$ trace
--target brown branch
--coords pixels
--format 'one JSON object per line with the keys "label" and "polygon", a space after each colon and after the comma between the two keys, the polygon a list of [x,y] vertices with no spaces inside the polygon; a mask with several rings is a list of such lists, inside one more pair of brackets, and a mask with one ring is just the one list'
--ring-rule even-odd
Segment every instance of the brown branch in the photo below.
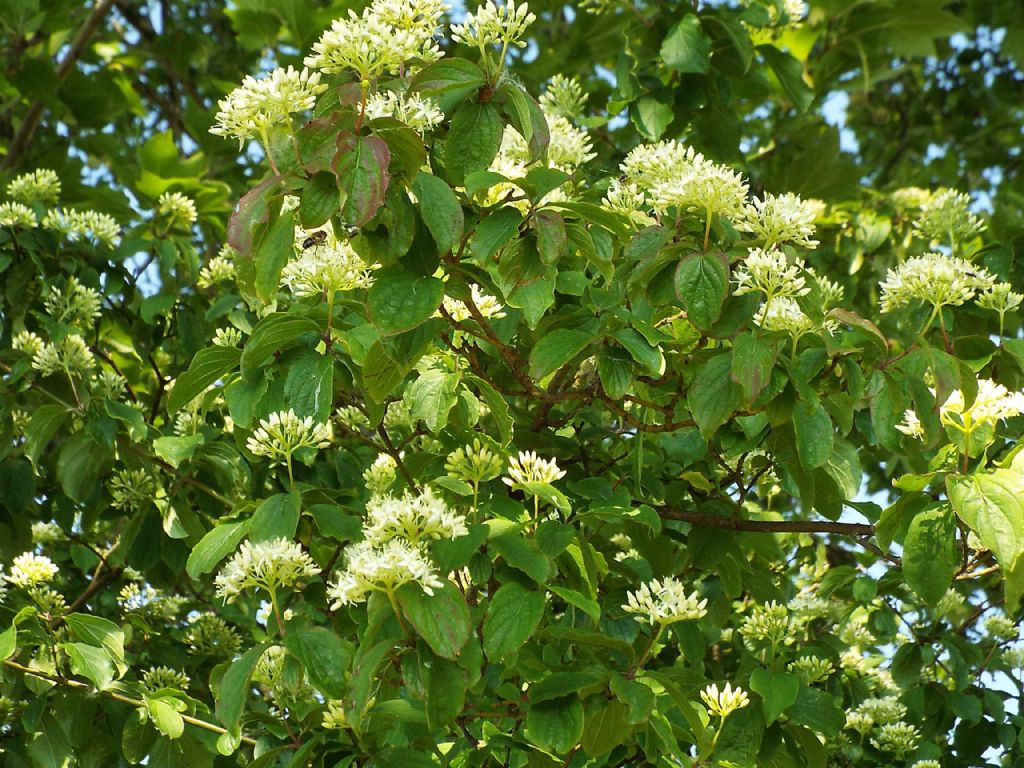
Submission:
{"label": "brown branch", "polygon": [[[83,606],[86,602],[112,582],[117,580],[123,572],[124,568],[121,565],[116,567],[103,571],[94,577],[86,589],[71,603],[66,612],[65,616],[76,611]],[[63,622],[63,616],[59,621]]]}
{"label": "brown branch", "polygon": [[[68,75],[85,50],[94,34],[113,4],[113,0],[97,0],[91,11],[69,47],[68,51],[56,69],[56,84],[59,85]],[[44,106],[42,100],[36,99],[31,105],[9,148],[7,155],[0,164],[0,170],[12,168],[19,156],[30,143],[42,117]]]}

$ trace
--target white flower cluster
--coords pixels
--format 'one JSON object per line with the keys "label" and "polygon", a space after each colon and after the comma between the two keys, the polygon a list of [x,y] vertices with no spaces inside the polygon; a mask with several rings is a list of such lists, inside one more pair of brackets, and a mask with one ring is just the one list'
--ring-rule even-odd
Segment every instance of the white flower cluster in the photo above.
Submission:
{"label": "white flower cluster", "polygon": [[29,204],[36,202],[57,202],[61,189],[61,182],[56,172],[50,169],[38,169],[18,176],[9,183],[7,189],[8,195],[18,202]]}
{"label": "white flower cluster", "polygon": [[36,588],[50,583],[55,579],[59,571],[58,567],[47,557],[29,552],[25,552],[14,559],[10,572],[5,578],[7,582],[23,588]]}
{"label": "white flower cluster", "polygon": [[755,198],[745,207],[743,217],[737,224],[739,229],[752,233],[754,237],[763,241],[762,247],[767,250],[785,241],[808,248],[815,248],[818,244],[817,240],[812,239],[815,233],[814,222],[818,213],[818,207],[814,201],[804,201],[798,195],[791,193],[776,195],[767,193],[761,198]]}
{"label": "white flower cluster", "polygon": [[336,19],[313,46],[313,52],[304,59],[306,66],[319,69],[326,74],[336,74],[349,70],[356,72],[364,83],[386,75],[398,74],[407,61],[431,62],[442,56],[434,37],[442,14],[448,9],[445,4],[436,0],[375,0],[360,16],[350,10],[347,17]]}
{"label": "white flower cluster", "polygon": [[537,17],[530,11],[525,1],[517,5],[514,0],[508,0],[500,6],[492,0],[488,0],[473,12],[466,14],[464,23],[451,25],[451,35],[453,40],[480,49],[483,53],[488,45],[501,44],[504,52],[511,44],[522,48],[527,44],[521,39],[524,32]]}
{"label": "white flower cluster", "polygon": [[986,289],[995,283],[995,278],[986,270],[963,259],[938,253],[928,253],[907,259],[889,271],[881,286],[880,304],[882,312],[891,312],[909,304],[912,300],[919,300],[927,304],[931,304],[936,311],[943,306],[958,306],[974,298],[978,292]]}
{"label": "white flower cluster", "polygon": [[382,452],[368,469],[364,470],[363,477],[364,482],[372,497],[383,496],[389,490],[396,479],[397,461],[390,455]]}
{"label": "white flower cluster", "polygon": [[640,589],[627,593],[627,601],[622,607],[626,612],[635,614],[637,621],[654,625],[666,626],[675,622],[698,619],[706,615],[707,599],[700,599],[697,592],[687,594],[683,583],[673,576],[669,576],[661,580],[655,579],[641,584]]}
{"label": "white flower cluster", "polygon": [[295,451],[305,448],[323,449],[330,445],[332,436],[329,424],[316,423],[310,416],[301,418],[295,414],[294,410],[290,410],[271,413],[267,419],[261,419],[258,427],[249,438],[246,445],[247,449],[255,455],[269,457],[274,464],[288,463]]}
{"label": "white flower cluster", "polygon": [[635,184],[644,192],[646,203],[662,214],[673,207],[681,211],[698,212],[708,217],[715,214],[735,222],[746,220],[748,186],[742,175],[727,166],[715,163],[706,159],[692,147],[687,147],[675,141],[663,141],[655,144],[640,145],[629,152],[619,168],[627,184]]}
{"label": "white flower cluster", "polygon": [[[482,316],[486,318],[501,318],[505,317],[504,307],[495,297],[482,291],[476,283],[470,285],[472,303],[476,306]],[[457,322],[464,322],[472,318],[469,308],[464,301],[446,295],[443,300],[443,310]]]}
{"label": "white flower cluster", "polygon": [[[966,406],[964,395],[961,390],[954,390],[939,408],[940,423],[961,433],[969,433],[980,427],[995,427],[999,422],[1024,413],[1024,391],[1010,391],[1004,386],[989,379],[979,379],[977,395],[970,407]],[[903,421],[895,428],[908,436],[924,437],[924,430],[916,411],[912,408],[905,411]]]}
{"label": "white flower cluster", "polygon": [[750,615],[744,618],[739,630],[744,639],[746,645],[752,650],[756,650],[758,643],[766,643],[771,646],[788,645],[793,641],[790,631],[790,621],[789,612],[785,605],[772,601],[768,603],[754,608]]}
{"label": "white flower cluster", "polygon": [[609,185],[606,195],[602,201],[602,207],[608,210],[625,216],[636,228],[642,228],[656,224],[656,220],[645,211],[646,206],[646,196],[637,183],[626,183],[614,178]]}
{"label": "white flower cluster", "polygon": [[724,719],[733,712],[748,705],[749,698],[746,692],[740,687],[733,688],[730,683],[726,683],[720,691],[716,683],[709,685],[700,692],[700,696],[711,714]]}
{"label": "white flower cluster", "polygon": [[250,541],[243,542],[239,549],[217,575],[215,581],[217,594],[228,603],[233,602],[245,589],[261,589],[273,595],[280,588],[292,588],[303,579],[317,575],[320,570],[300,545],[284,538],[278,538],[273,540],[254,543]]}
{"label": "white flower cluster", "polygon": [[233,280],[235,276],[234,256],[236,252],[230,245],[225,244],[200,272],[197,281],[198,288],[208,288],[220,282]]}
{"label": "white flower cluster", "polygon": [[219,110],[215,118],[215,125],[209,130],[213,135],[238,138],[240,149],[248,138],[259,137],[266,145],[266,132],[272,125],[284,123],[289,125],[290,115],[312,109],[319,94],[326,90],[326,85],[320,83],[320,74],[304,68],[299,72],[290,66],[286,69],[278,68],[265,77],[258,79],[248,76],[244,77],[243,84],[218,103]]}
{"label": "white flower cluster", "polygon": [[443,113],[433,100],[415,93],[406,95],[389,92],[381,92],[371,95],[367,100],[364,113],[368,119],[391,117],[396,119],[423,136],[439,125],[444,119]]}
{"label": "white flower cluster", "polygon": [[970,211],[971,200],[969,195],[947,188],[940,188],[927,196],[921,203],[919,216],[914,222],[914,228],[923,238],[931,242],[945,243],[955,247],[957,243],[971,238],[984,231],[985,226],[981,219]]}
{"label": "white flower cluster", "polygon": [[281,281],[296,297],[323,296],[333,299],[335,292],[369,287],[373,281],[372,271],[380,265],[366,263],[357,254],[347,240],[339,239],[334,235],[333,228],[328,223],[318,231],[324,233],[322,242],[303,247],[313,233],[297,226],[295,237],[295,247],[297,254],[282,270]]}
{"label": "white flower cluster", "polygon": [[810,292],[803,274],[805,267],[803,262],[797,258],[793,264],[789,264],[786,256],[781,250],[766,250],[759,248],[751,248],[741,267],[735,270],[734,278],[736,287],[733,293],[738,296],[754,292],[760,292],[764,294],[766,302],[770,303],[777,298],[794,298],[805,295]]}
{"label": "white flower cluster", "polygon": [[58,232],[71,241],[84,240],[101,243],[113,248],[118,244],[121,232],[121,228],[113,217],[92,210],[80,211],[73,209],[54,208],[48,211],[42,221],[42,227]]}
{"label": "white flower cluster", "polygon": [[349,547],[346,553],[346,567],[327,591],[334,608],[363,602],[372,591],[384,592],[391,598],[401,585],[417,582],[428,595],[444,585],[424,546],[427,540],[454,539],[469,533],[463,516],[453,512],[428,488],[418,495],[406,493],[398,499],[390,496],[372,498],[367,507],[367,516],[363,526],[364,540]]}
{"label": "white flower cluster", "polygon": [[549,484],[563,477],[566,473],[558,467],[554,459],[547,460],[540,458],[534,451],[525,451],[519,453],[517,457],[510,459],[507,474],[503,481],[506,485],[513,486],[530,483],[544,483]]}

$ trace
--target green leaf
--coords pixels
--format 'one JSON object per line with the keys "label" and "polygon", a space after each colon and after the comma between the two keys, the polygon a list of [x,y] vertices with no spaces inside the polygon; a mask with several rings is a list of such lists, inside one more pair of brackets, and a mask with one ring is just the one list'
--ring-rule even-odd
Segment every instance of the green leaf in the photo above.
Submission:
{"label": "green leaf", "polygon": [[531,684],[527,692],[530,704],[532,705],[580,693],[583,689],[604,685],[608,678],[608,674],[605,670],[597,668],[585,670],[571,671],[557,671],[550,674],[539,681]]}
{"label": "green leaf", "polygon": [[803,65],[789,53],[780,50],[773,45],[764,44],[758,46],[757,50],[762,56],[776,77],[784,92],[792,102],[798,112],[802,113],[807,111],[814,99],[814,92],[806,83],[803,78]]}
{"label": "green leaf", "polygon": [[550,137],[549,127],[545,116],[539,105],[527,91],[519,85],[511,81],[504,81],[498,90],[507,100],[502,109],[515,130],[526,139],[529,152],[529,162],[534,162],[542,157],[548,148]]}
{"label": "green leaf", "polygon": [[352,644],[338,636],[338,634],[322,627],[294,627],[289,624],[287,633],[283,638],[285,646],[302,664],[312,684],[321,692],[330,698],[340,699],[346,694],[348,683],[348,673],[354,657],[354,648]]}
{"label": "green leaf", "polygon": [[274,217],[253,247],[253,265],[254,269],[253,286],[257,296],[266,303],[271,303],[276,295],[282,270],[294,251],[294,231],[293,214],[287,213]]}
{"label": "green leaf", "polygon": [[600,622],[601,612],[599,604],[594,600],[588,598],[578,591],[555,585],[548,585],[547,590],[559,597],[568,604],[579,609],[589,616],[596,622]]}
{"label": "green leaf", "polygon": [[777,357],[777,346],[772,342],[749,333],[742,333],[734,338],[732,344],[732,359],[730,371],[730,379],[741,387],[744,401],[749,404],[755,400],[769,380]]}
{"label": "green leaf", "polygon": [[807,403],[801,401],[796,403],[792,415],[798,457],[802,466],[809,470],[824,465],[832,455],[833,441],[833,427],[827,411],[820,402]]}
{"label": "green leaf", "polygon": [[448,659],[456,659],[468,641],[472,630],[469,611],[462,593],[452,584],[445,582],[441,588],[434,588],[434,595],[427,595],[418,584],[410,583],[400,588],[397,593],[398,601],[407,620],[436,654]]}
{"label": "green leaf", "polygon": [[119,676],[125,675],[127,669],[124,646],[125,632],[116,624],[101,617],[78,613],[70,613],[65,618],[66,624],[76,639],[88,644],[105,649],[118,669]]}
{"label": "green leaf", "polygon": [[235,368],[238,364],[242,353],[239,349],[233,347],[211,346],[199,351],[193,359],[188,369],[177,378],[167,401],[168,411],[174,414]]}
{"label": "green leaf", "polygon": [[462,185],[468,173],[487,170],[497,153],[500,146],[503,130],[501,118],[495,106],[490,103],[471,102],[461,105],[454,114],[451,120],[445,144],[445,161],[449,179],[456,185]]}
{"label": "green leaf", "polygon": [[484,75],[476,65],[464,59],[451,57],[442,59],[430,64],[419,71],[413,78],[409,86],[410,92],[419,92],[433,99],[446,114],[458,104],[477,92],[486,82]]}
{"label": "green leaf", "polygon": [[515,529],[496,536],[490,540],[489,544],[496,552],[504,558],[509,565],[523,572],[539,584],[543,584],[547,581],[550,571],[550,561],[544,554],[539,551],[533,542],[525,538]]}
{"label": "green leaf", "polygon": [[158,438],[153,441],[153,452],[158,456],[176,468],[192,457],[199,446],[203,444],[205,439],[203,433],[183,436],[167,436]]}
{"label": "green leaf", "polygon": [[75,752],[62,725],[49,711],[45,711],[38,722],[35,734],[28,743],[27,750],[33,761],[33,765],[37,768],[67,768],[75,757]]}
{"label": "green leaf", "polygon": [[464,215],[461,205],[452,189],[442,179],[421,171],[413,184],[413,191],[416,195],[423,220],[442,254],[449,253],[462,237],[464,224]]}
{"label": "green leaf", "polygon": [[309,416],[322,423],[327,421],[331,413],[333,404],[334,358],[330,355],[323,355],[314,351],[292,360],[288,367],[284,385],[285,402],[302,418]]}
{"label": "green leaf", "polygon": [[950,475],[946,478],[947,495],[957,516],[976,534],[984,547],[991,550],[1000,566],[1010,572],[1016,560],[1024,553],[1024,475],[1020,471],[1018,461],[1010,468],[1001,468],[966,476]]}
{"label": "green leaf", "polygon": [[302,227],[308,231],[323,226],[331,216],[338,212],[340,204],[337,179],[332,173],[322,171],[315,174],[304,186],[300,197],[299,218]]}
{"label": "green leaf", "polygon": [[530,374],[535,380],[540,380],[559,369],[583,351],[595,338],[593,334],[578,330],[560,328],[552,331],[541,338],[532,348],[529,355],[530,369]]}
{"label": "green leaf", "polygon": [[[319,325],[310,318],[297,316],[286,313],[271,313],[257,323],[247,341],[240,357],[241,369],[245,372],[258,366],[274,354],[292,342],[302,334],[321,331]],[[214,347],[211,349],[228,349],[237,354],[237,349]],[[176,390],[181,383],[175,385]]]}
{"label": "green leaf", "polygon": [[787,709],[796,702],[800,689],[800,681],[797,676],[789,673],[775,672],[760,667],[751,672],[750,683],[750,688],[761,696],[762,706],[766,724],[771,724]]}
{"label": "green leaf", "polygon": [[530,741],[546,751],[558,754],[565,754],[578,744],[583,734],[584,718],[583,706],[577,696],[572,696],[531,706],[527,714],[527,735]]}
{"label": "green leaf", "polygon": [[68,439],[61,448],[56,467],[57,480],[65,494],[75,502],[84,502],[94,491],[98,482],[99,475],[109,461],[109,453],[86,432],[79,432]]}
{"label": "green leaf", "polygon": [[0,633],[0,661],[10,658],[17,651],[17,628],[13,625],[6,630]]}
{"label": "green leaf", "polygon": [[639,332],[632,328],[621,328],[609,334],[623,346],[634,360],[645,367],[650,375],[657,377],[663,375],[665,371],[666,361],[660,349],[647,341]]}
{"label": "green leaf", "polygon": [[385,335],[392,335],[415,328],[428,320],[441,304],[444,293],[444,283],[438,278],[420,275],[397,267],[379,270],[375,274],[375,280],[368,293],[367,306],[372,323]]}
{"label": "green leaf", "polygon": [[536,631],[545,610],[545,597],[542,592],[528,589],[515,582],[511,582],[500,587],[489,602],[483,626],[483,649],[488,659],[495,661],[519,649]]}
{"label": "green leaf", "polygon": [[908,585],[925,603],[935,606],[949,588],[960,562],[960,555],[957,545],[957,528],[953,514],[945,504],[919,513],[912,519],[905,538],[902,559],[902,569]]}
{"label": "green leaf", "polygon": [[159,697],[145,696],[147,710],[153,723],[160,732],[165,736],[172,739],[180,738],[184,732],[184,721],[179,713],[186,706],[184,702],[172,697]]}
{"label": "green leaf", "polygon": [[832,696],[823,691],[813,688],[801,687],[795,702],[785,711],[789,718],[793,721],[827,737],[834,737],[838,735],[845,725],[845,714],[834,702]]}
{"label": "green leaf", "polygon": [[582,749],[588,755],[596,758],[609,752],[628,738],[632,730],[627,720],[628,706],[615,699],[600,699],[595,706],[588,707],[581,742]]}
{"label": "green leaf", "polygon": [[382,344],[378,341],[373,344],[367,353],[363,363],[362,372],[362,380],[365,393],[372,400],[378,403],[382,403],[388,395],[392,393],[409,371],[408,366],[398,363],[390,357]]}
{"label": "green leaf", "polygon": [[447,726],[462,712],[465,701],[467,675],[465,671],[455,663],[441,658],[431,658],[429,666],[424,665],[425,708],[428,727],[435,730]]}
{"label": "green leaf", "polygon": [[219,696],[216,702],[216,714],[221,723],[231,732],[237,729],[249,695],[251,678],[257,664],[269,645],[268,643],[261,643],[249,649],[239,658],[232,662],[222,677]]}
{"label": "green leaf", "polygon": [[645,722],[652,712],[655,702],[655,694],[649,686],[641,682],[627,679],[619,675],[614,675],[611,681],[610,688],[612,692],[628,709],[624,720],[630,724],[639,724]]}
{"label": "green leaf", "polygon": [[76,643],[66,642],[59,645],[69,658],[71,669],[74,674],[86,677],[100,690],[106,689],[114,681],[115,671],[113,662],[106,649],[83,643]]}
{"label": "green leaf", "polygon": [[565,253],[567,240],[565,222],[561,215],[552,210],[542,210],[535,213],[532,219],[536,234],[538,252],[543,263],[547,265],[556,264],[559,258]]}
{"label": "green leaf", "polygon": [[662,43],[660,52],[663,62],[670,68],[684,74],[704,73],[709,69],[711,42],[702,31],[700,20],[696,15],[691,14],[684,17],[672,27]]}
{"label": "green leaf", "polygon": [[292,539],[295,535],[301,513],[301,496],[296,492],[275,494],[261,502],[252,517],[248,528],[250,539],[254,542],[266,541],[278,538]]}
{"label": "green leaf", "polygon": [[213,570],[221,560],[229,554],[234,552],[248,532],[249,520],[239,522],[227,523],[216,526],[203,536],[193,549],[186,562],[186,572],[193,579],[198,580],[199,576]]}
{"label": "green leaf", "polygon": [[62,405],[50,404],[45,404],[37,407],[33,410],[31,420],[25,434],[26,441],[24,449],[26,457],[34,464],[57,432],[67,419],[68,409]]}
{"label": "green leaf", "polygon": [[671,105],[662,100],[649,96],[645,96],[633,104],[630,109],[631,120],[641,134],[652,142],[660,139],[674,119],[674,113]]}
{"label": "green leaf", "polygon": [[469,244],[469,249],[472,254],[483,262],[489,259],[512,239],[522,221],[522,214],[515,208],[503,207],[483,218],[474,229]]}
{"label": "green leaf", "polygon": [[682,259],[675,272],[675,287],[677,296],[687,311],[687,318],[697,327],[706,330],[718,319],[728,290],[729,272],[723,259],[714,254],[694,254]]}
{"label": "green leaf", "polygon": [[421,373],[408,389],[405,398],[411,406],[413,417],[423,421],[431,433],[437,434],[447,425],[450,412],[456,402],[461,379],[460,374],[452,373],[437,369],[429,369]]}
{"label": "green leaf", "polygon": [[725,353],[712,358],[699,369],[689,389],[687,402],[693,417],[705,439],[709,438],[719,427],[725,423],[742,404],[742,389],[730,379],[731,363],[731,354]]}
{"label": "green leaf", "polygon": [[370,221],[383,203],[389,182],[388,167],[390,160],[390,152],[386,143],[376,136],[359,136],[345,132],[338,135],[337,143],[338,151],[330,164],[338,180],[341,201],[340,208],[342,219],[347,223],[361,227]]}

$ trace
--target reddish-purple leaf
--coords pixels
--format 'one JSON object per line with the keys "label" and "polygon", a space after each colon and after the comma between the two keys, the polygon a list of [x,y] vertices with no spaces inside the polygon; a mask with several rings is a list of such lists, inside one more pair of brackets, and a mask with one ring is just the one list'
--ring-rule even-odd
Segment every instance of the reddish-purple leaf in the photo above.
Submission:
{"label": "reddish-purple leaf", "polygon": [[390,161],[390,154],[387,144],[380,139],[372,136],[359,136],[345,132],[337,137],[337,151],[331,164],[337,178],[342,199],[341,214],[345,221],[356,226],[363,226],[372,219],[383,203],[389,180],[387,169]]}

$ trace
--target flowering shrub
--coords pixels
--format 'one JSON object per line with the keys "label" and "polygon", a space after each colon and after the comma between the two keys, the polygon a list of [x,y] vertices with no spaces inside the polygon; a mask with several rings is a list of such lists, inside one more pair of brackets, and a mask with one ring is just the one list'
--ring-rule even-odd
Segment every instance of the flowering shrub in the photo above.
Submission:
{"label": "flowering shrub", "polygon": [[[827,60],[829,35],[897,57],[914,58],[965,19],[932,8],[945,26],[904,49],[907,15],[842,12],[788,1],[678,8],[594,1],[567,14],[508,0],[455,14],[435,0],[375,0],[362,9],[285,16],[242,2],[223,13],[269,73],[235,72],[237,84],[137,144],[132,174],[115,177],[124,205],[31,157],[20,127],[8,145],[6,196],[0,203],[0,388],[2,553],[0,745],[7,765],[294,766],[953,766],[1020,757],[1020,716],[1006,714],[1024,667],[1018,622],[1024,585],[1024,360],[1012,222],[965,193],[911,173],[833,187],[810,172],[797,179],[772,153],[807,166],[797,136],[817,95],[806,72],[856,66]],[[590,64],[537,78],[535,50],[563,22],[579,35],[628,30],[610,91]],[[697,88],[712,115],[726,83],[780,125],[739,154],[740,121],[694,113],[675,95]],[[118,3],[111,29],[127,23],[147,39],[146,19]],[[101,131],[69,146],[69,157],[106,150]],[[822,173],[846,174],[838,148],[820,147]],[[140,77],[137,90],[156,104],[179,96]],[[857,24],[879,24],[900,40],[860,40]],[[112,4],[97,2],[81,30],[93,35]],[[116,93],[134,93],[116,68],[103,76]],[[183,129],[203,151],[183,157]],[[89,47],[101,59],[128,41]]]}

